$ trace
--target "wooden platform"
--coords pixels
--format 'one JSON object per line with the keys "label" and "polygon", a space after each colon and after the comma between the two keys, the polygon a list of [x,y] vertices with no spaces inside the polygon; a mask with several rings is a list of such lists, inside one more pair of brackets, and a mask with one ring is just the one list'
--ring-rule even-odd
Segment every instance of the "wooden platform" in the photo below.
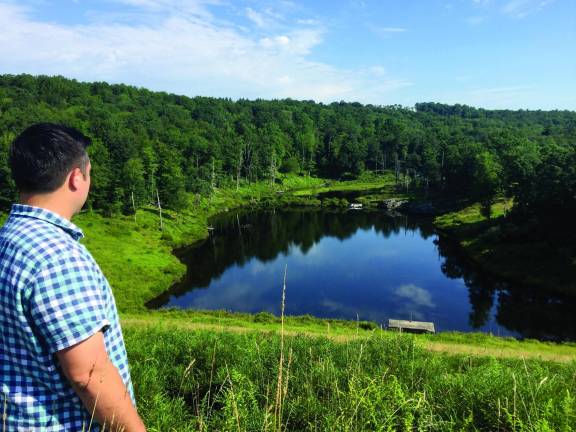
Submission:
{"label": "wooden platform", "polygon": [[388,319],[388,329],[417,333],[435,333],[434,323],[430,322],[412,321],[404,320]]}

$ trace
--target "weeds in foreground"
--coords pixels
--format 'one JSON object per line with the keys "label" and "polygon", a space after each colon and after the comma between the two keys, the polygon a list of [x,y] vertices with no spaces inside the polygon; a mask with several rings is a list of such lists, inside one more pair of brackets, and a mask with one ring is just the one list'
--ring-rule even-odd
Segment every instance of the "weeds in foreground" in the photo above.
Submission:
{"label": "weeds in foreground", "polygon": [[288,377],[286,377],[286,384],[283,383],[284,355],[284,317],[286,293],[286,285],[287,265],[285,266],[284,279],[282,292],[281,311],[281,321],[280,344],[280,356],[278,368],[278,375],[276,389],[276,394],[274,406],[274,429],[279,432],[282,430],[282,403],[285,396],[284,385],[287,391]]}
{"label": "weeds in foreground", "polygon": [[[148,327],[144,329],[127,329],[126,338],[141,413],[151,431],[213,431],[344,430],[349,431],[384,430],[498,430],[505,431],[574,430],[576,426],[576,400],[572,389],[576,388],[576,362],[563,365],[538,361],[504,360],[432,354],[421,349],[410,335],[401,334],[383,337],[376,333],[368,339],[339,343],[323,337],[284,336],[268,333],[233,334]],[[281,361],[282,346],[288,357]],[[195,365],[186,371],[193,357]],[[285,366],[280,374],[280,365],[284,360]]]}

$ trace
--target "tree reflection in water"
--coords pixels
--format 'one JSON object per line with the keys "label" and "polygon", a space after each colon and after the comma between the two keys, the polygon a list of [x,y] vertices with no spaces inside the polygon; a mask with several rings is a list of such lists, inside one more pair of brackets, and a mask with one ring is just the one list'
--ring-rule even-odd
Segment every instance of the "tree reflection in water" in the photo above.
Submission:
{"label": "tree reflection in water", "polygon": [[449,278],[462,278],[468,288],[471,308],[470,319],[470,324],[474,329],[485,325],[496,296],[497,301],[496,320],[502,326],[526,338],[557,341],[576,340],[576,298],[561,294],[530,287],[500,281],[474,268],[463,256],[452,242],[440,237],[436,242],[440,254],[443,258],[442,271]]}
{"label": "tree reflection in water", "polygon": [[[450,279],[463,280],[468,290],[468,295],[469,307],[469,329],[480,329],[488,323],[495,303],[497,324],[522,337],[550,340],[576,340],[576,316],[573,312],[576,301],[572,298],[503,283],[476,269],[465,260],[451,242],[436,235],[431,220],[397,215],[393,216],[380,212],[356,211],[334,211],[311,209],[277,210],[232,212],[215,218],[210,222],[215,229],[206,241],[175,252],[187,266],[187,276],[169,290],[148,303],[152,309],[171,304],[171,299],[183,297],[192,290],[207,288],[233,266],[242,267],[255,258],[264,265],[290,254],[296,248],[305,256],[325,237],[335,238],[343,242],[356,234],[360,230],[372,230],[385,239],[395,235],[413,233],[424,239],[434,238],[440,261],[441,273]],[[379,286],[372,289],[388,295],[384,289]],[[350,255],[362,252],[351,250]]]}

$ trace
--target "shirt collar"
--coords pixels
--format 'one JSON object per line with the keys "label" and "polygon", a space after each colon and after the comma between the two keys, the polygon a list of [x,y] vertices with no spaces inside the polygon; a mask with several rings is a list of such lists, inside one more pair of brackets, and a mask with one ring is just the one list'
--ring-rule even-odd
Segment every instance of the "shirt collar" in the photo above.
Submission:
{"label": "shirt collar", "polygon": [[12,216],[27,217],[38,219],[48,222],[61,228],[77,241],[81,239],[84,235],[81,229],[71,222],[56,213],[43,208],[20,204],[13,204],[10,215]]}

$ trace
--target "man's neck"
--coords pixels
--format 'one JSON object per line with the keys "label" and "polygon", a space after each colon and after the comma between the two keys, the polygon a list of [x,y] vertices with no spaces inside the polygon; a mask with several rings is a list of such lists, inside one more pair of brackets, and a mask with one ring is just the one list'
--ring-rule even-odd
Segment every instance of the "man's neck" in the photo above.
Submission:
{"label": "man's neck", "polygon": [[75,212],[68,206],[62,203],[63,200],[57,198],[52,194],[21,194],[19,202],[22,204],[41,208],[53,212],[70,221]]}

